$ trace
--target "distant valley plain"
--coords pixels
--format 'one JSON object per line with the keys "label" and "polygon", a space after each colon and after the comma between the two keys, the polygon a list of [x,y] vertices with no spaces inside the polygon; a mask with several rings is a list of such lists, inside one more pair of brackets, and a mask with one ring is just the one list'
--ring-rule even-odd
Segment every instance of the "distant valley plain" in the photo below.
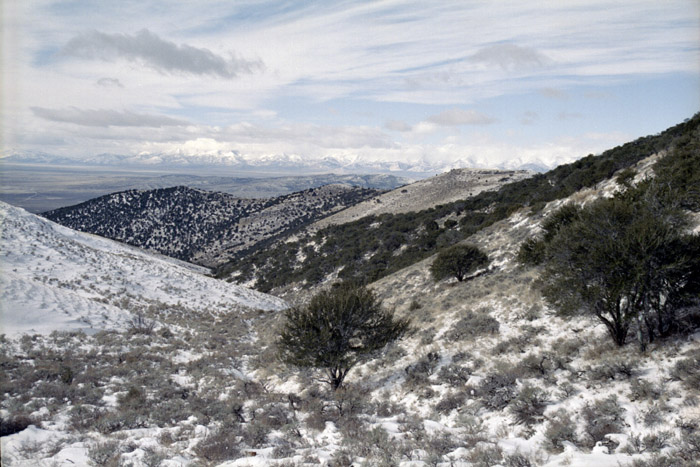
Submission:
{"label": "distant valley plain", "polygon": [[282,172],[253,172],[219,171],[217,175],[210,170],[157,169],[151,170],[141,167],[70,166],[66,165],[26,164],[1,162],[0,167],[0,200],[36,213],[73,205],[110,193],[135,189],[144,190],[177,186],[186,186],[203,190],[229,193],[242,198],[269,198],[333,183],[339,183],[362,187],[388,190],[404,185],[430,174],[414,174],[410,177],[380,174],[364,175],[342,175],[328,174],[306,175],[286,175]]}

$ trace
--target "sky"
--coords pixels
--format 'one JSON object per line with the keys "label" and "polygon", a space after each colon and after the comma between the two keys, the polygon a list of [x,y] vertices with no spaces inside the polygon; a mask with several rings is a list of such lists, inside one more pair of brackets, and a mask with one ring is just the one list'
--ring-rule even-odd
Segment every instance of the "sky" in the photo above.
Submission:
{"label": "sky", "polygon": [[425,163],[448,167],[467,166],[513,168],[531,164],[553,167],[671,127],[700,111],[700,4],[697,0],[461,1],[169,1],[8,0],[0,3],[1,38],[0,96],[2,153],[27,150],[76,157],[104,154],[214,155],[259,160],[285,155],[311,161],[331,157],[347,161]]}

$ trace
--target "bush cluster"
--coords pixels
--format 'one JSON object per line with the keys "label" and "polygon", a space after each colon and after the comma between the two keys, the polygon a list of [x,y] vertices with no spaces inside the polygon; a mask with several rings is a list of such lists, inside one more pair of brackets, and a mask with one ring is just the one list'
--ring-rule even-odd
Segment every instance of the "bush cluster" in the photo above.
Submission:
{"label": "bush cluster", "polygon": [[468,311],[452,326],[450,330],[445,333],[445,338],[451,341],[459,341],[473,338],[478,336],[498,334],[500,326],[498,320],[490,316],[487,312],[483,311],[476,312]]}

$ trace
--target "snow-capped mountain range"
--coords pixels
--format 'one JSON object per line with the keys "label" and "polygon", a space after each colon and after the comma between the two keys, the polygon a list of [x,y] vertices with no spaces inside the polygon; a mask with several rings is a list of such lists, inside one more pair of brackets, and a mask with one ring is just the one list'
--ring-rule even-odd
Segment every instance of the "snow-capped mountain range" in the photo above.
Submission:
{"label": "snow-capped mountain range", "polygon": [[[108,153],[88,156],[61,156],[38,151],[5,151],[0,157],[4,162],[43,164],[108,166],[156,168],[225,168],[242,172],[249,171],[283,172],[288,173],[383,173],[406,174],[434,174],[457,168],[476,167],[483,165],[468,157],[448,162],[437,161],[426,158],[414,162],[365,160],[355,155],[340,154],[331,156],[317,157],[304,156],[296,154],[272,154],[261,156],[252,156],[233,151],[217,151],[201,153],[144,153],[128,155]],[[551,164],[537,160],[522,160],[515,158],[504,165],[493,168],[513,170],[518,169],[541,171],[546,170]]]}

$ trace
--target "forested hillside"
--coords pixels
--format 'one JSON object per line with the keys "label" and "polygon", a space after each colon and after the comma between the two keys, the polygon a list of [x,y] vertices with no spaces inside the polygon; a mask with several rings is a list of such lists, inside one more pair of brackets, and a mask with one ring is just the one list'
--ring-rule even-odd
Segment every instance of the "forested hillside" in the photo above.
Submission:
{"label": "forested hillside", "polygon": [[329,185],[269,199],[241,199],[229,194],[206,191],[184,187],[178,187],[150,190],[133,190],[107,195],[77,205],[43,213],[46,218],[76,230],[95,234],[194,263],[211,267],[233,259],[260,243],[291,231],[338,210],[381,192],[377,190],[336,185]]}

